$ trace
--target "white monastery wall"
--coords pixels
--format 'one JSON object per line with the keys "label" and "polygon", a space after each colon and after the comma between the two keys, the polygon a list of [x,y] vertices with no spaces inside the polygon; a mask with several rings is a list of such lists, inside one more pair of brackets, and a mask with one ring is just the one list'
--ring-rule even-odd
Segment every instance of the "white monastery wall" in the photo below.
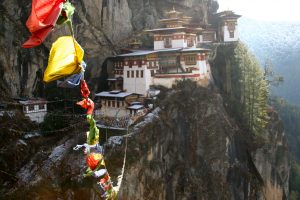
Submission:
{"label": "white monastery wall", "polygon": [[226,26],[223,26],[222,30],[224,34],[224,42],[231,42],[238,41],[239,37],[238,32],[238,26],[235,27],[234,36],[233,38],[230,38],[230,34],[228,28],[228,26],[224,25]]}
{"label": "white monastery wall", "polygon": [[[128,92],[141,94],[145,95],[149,88],[151,83],[147,80],[150,78],[151,78],[150,70],[147,69],[147,65],[143,65],[140,67],[137,66],[139,65],[133,65],[130,69],[129,66],[124,66],[124,72],[123,77],[124,83],[123,88]],[[128,70],[129,72],[129,79],[127,76]]]}
{"label": "white monastery wall", "polygon": [[187,43],[183,40],[185,39],[173,39],[172,42],[172,48],[183,48],[187,47]]}
{"label": "white monastery wall", "polygon": [[154,41],[154,50],[164,49],[164,41]]}
{"label": "white monastery wall", "polygon": [[31,121],[36,121],[34,122],[40,123],[44,122],[45,117],[47,113],[46,111],[41,111],[43,112],[36,112],[26,113],[25,116],[29,117]]}

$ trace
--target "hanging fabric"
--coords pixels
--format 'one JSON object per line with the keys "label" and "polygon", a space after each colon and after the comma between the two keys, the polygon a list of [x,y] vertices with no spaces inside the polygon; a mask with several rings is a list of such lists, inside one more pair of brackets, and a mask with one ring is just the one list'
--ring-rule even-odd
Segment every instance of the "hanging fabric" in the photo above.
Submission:
{"label": "hanging fabric", "polygon": [[103,155],[99,153],[90,153],[88,152],[86,156],[86,163],[88,168],[86,170],[84,177],[92,176],[96,178],[100,181],[96,184],[100,187],[102,194],[101,196],[106,198],[107,199],[113,199],[116,195],[116,193],[114,192],[112,183],[111,178],[106,168],[104,160]]}
{"label": "hanging fabric", "polygon": [[92,115],[87,115],[87,121],[90,125],[89,127],[89,131],[87,133],[87,144],[90,145],[95,145],[99,143],[100,133],[100,132],[96,125],[96,121],[93,119]]}
{"label": "hanging fabric", "polygon": [[75,9],[73,5],[71,3],[67,2],[66,1],[63,5],[63,6],[60,16],[59,16],[57,21],[56,24],[61,25],[67,22],[70,22],[73,14],[74,14]]}
{"label": "hanging fabric", "polygon": [[[82,71],[78,74],[71,75],[71,76],[66,78],[64,81],[58,80],[57,81],[57,86],[63,88],[73,88],[79,85],[81,80],[83,79],[84,75],[84,71]],[[86,63],[84,61],[81,63],[81,68],[82,66],[83,70],[87,69],[86,68]]]}
{"label": "hanging fabric", "polygon": [[94,110],[94,102],[90,99],[89,98],[85,99],[81,100],[83,101],[77,102],[77,106],[78,105],[87,110],[87,115],[92,115]]}
{"label": "hanging fabric", "polygon": [[50,53],[48,64],[44,74],[44,82],[48,83],[49,82],[74,74],[77,74],[84,70],[83,69],[80,64],[83,60],[84,55],[84,51],[79,44],[75,40],[75,44],[73,38],[70,36],[64,36],[59,38],[58,38],[55,43],[53,43]]}
{"label": "hanging fabric", "polygon": [[83,98],[88,98],[88,97],[90,93],[90,91],[85,80],[82,80],[81,83],[81,94]]}
{"label": "hanging fabric", "polygon": [[24,48],[31,48],[40,45],[45,39],[53,29],[60,14],[63,7],[63,2],[66,0],[33,0],[32,3],[32,7],[31,14],[26,23],[26,25],[28,29],[31,33],[32,34],[30,38],[21,46]]}
{"label": "hanging fabric", "polygon": [[[28,48],[37,46],[41,44],[52,30],[56,24],[58,25],[67,24],[71,32],[71,36],[64,36],[57,39],[53,44],[50,53],[47,67],[45,71],[43,80],[47,83],[53,81],[58,80],[58,86],[69,88],[77,86],[80,84],[83,100],[77,103],[77,104],[87,110],[87,114],[86,119],[89,124],[89,130],[86,134],[86,143],[82,145],[78,145],[73,149],[76,150],[85,147],[87,169],[84,176],[92,176],[98,179],[97,185],[102,195],[100,195],[106,199],[115,199],[120,185],[120,179],[118,176],[118,188],[114,188],[110,177],[105,165],[103,154],[103,147],[99,145],[100,132],[93,117],[94,103],[89,97],[90,91],[86,82],[84,79],[84,72],[86,65],[83,59],[84,55],[84,51],[75,39],[71,18],[75,10],[74,6],[66,0],[33,0],[31,14],[26,23],[26,25],[32,35],[21,47]],[[126,155],[125,151],[123,168],[122,169],[122,176],[123,178]],[[65,81],[60,81],[63,77]],[[127,148],[127,138],[126,140],[126,150]]]}

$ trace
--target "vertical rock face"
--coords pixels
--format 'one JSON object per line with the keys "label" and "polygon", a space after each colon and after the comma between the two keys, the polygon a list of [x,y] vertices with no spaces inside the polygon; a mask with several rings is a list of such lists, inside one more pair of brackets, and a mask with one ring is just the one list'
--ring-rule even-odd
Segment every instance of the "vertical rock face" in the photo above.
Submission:
{"label": "vertical rock face", "polygon": [[[231,121],[226,115],[221,103],[221,97],[217,94],[205,89],[191,87],[169,94],[161,104],[161,110],[151,123],[138,125],[136,129],[136,133],[133,137],[129,139],[128,165],[124,179],[124,183],[121,188],[120,199],[230,199],[232,193],[226,176],[227,176],[230,166],[229,143],[234,137],[236,131]],[[188,94],[189,98],[185,98]]]}
{"label": "vertical rock face", "polygon": [[16,96],[20,95],[25,96],[31,94],[36,72],[39,67],[45,65],[47,50],[43,46],[36,49],[29,50],[21,49],[20,46],[25,39],[24,35],[28,35],[24,25],[25,20],[28,15],[29,5],[29,1],[7,1],[9,0],[0,2],[0,17],[1,21],[0,46],[0,72],[1,79],[0,84],[1,92],[1,96],[7,95]]}
{"label": "vertical rock face", "polygon": [[[75,36],[86,52],[85,59],[88,65],[86,76],[90,83],[93,90],[98,90],[97,84],[100,76],[103,63],[107,57],[114,55],[134,37],[141,34],[143,29],[158,26],[158,19],[163,17],[163,13],[168,10],[174,5],[180,10],[193,15],[196,20],[207,21],[208,17],[211,13],[216,12],[217,4],[212,0],[207,1],[199,0],[190,0],[178,1],[156,0],[152,1],[148,0],[77,0],[72,2],[76,8],[76,13],[74,17],[74,22]],[[26,21],[30,13],[31,7],[31,0],[20,1],[14,0],[3,0],[0,4],[1,33],[0,34],[0,70],[1,74],[0,87],[5,94],[11,96],[31,96],[36,87],[35,80],[38,77],[37,72],[39,68],[44,70],[47,65],[48,53],[52,43],[60,35],[70,34],[65,27],[57,27],[47,40],[40,46],[33,49],[22,49],[20,46],[27,38],[29,34],[25,26]]]}
{"label": "vertical rock face", "polygon": [[[275,114],[270,125],[268,138],[260,148],[251,148],[250,134],[240,130],[237,125],[228,115],[222,105],[222,99],[220,95],[206,89],[197,88],[190,88],[190,92],[187,88],[174,92],[163,100],[160,112],[152,122],[147,124],[142,123],[136,127],[136,134],[129,140],[128,165],[124,179],[124,183],[121,188],[120,199],[269,199],[286,199],[288,194],[288,185],[289,163],[287,145],[284,138],[284,134],[279,121]],[[188,99],[184,98],[189,95]]]}
{"label": "vertical rock face", "polygon": [[287,147],[287,143],[282,123],[277,114],[278,113],[272,113],[271,116],[272,123],[269,124],[267,135],[267,142],[261,147],[252,153],[254,163],[258,171],[261,175],[264,181],[263,191],[267,199],[288,199],[289,189],[289,180],[290,160],[288,151]]}
{"label": "vertical rock face", "polygon": [[[260,196],[262,196],[266,199],[288,199],[288,194],[290,161],[287,143],[282,123],[274,109],[270,107],[268,110],[268,124],[264,131],[260,131],[260,136],[258,135],[251,140],[251,132],[244,135],[250,138],[246,138],[246,141],[252,141],[248,143],[247,152],[252,173],[257,175],[258,179],[257,185],[260,185]],[[236,44],[230,44],[226,45],[220,45],[218,48],[217,55],[213,63],[212,71],[215,78],[215,82],[219,87],[225,102],[224,104],[229,112],[234,113],[230,115],[238,121],[236,112],[232,111],[237,107],[231,102],[239,102],[235,87],[240,85],[236,84],[238,75],[235,70],[239,67],[233,58],[236,54],[235,52]]]}

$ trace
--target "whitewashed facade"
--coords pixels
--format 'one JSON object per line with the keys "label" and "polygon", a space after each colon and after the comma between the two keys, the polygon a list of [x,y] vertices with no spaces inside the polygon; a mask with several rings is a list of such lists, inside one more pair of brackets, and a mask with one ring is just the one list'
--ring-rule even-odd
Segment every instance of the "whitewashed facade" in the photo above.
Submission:
{"label": "whitewashed facade", "polygon": [[[236,25],[235,29],[231,31],[230,32],[230,27],[229,29],[228,25],[224,25],[222,28],[223,36],[223,41],[226,42],[233,42],[238,41],[239,37],[238,32],[238,26]],[[233,21],[233,22],[230,23],[237,23]]]}
{"label": "whitewashed facade", "polygon": [[40,123],[44,122],[45,117],[47,113],[47,101],[41,100],[29,100],[27,101],[20,101],[20,105],[21,104],[23,108],[23,112],[25,116],[29,117],[31,121],[36,121],[34,122]]}
{"label": "whitewashed facade", "polygon": [[219,38],[221,42],[235,42],[239,40],[238,27],[238,21],[237,21],[241,16],[242,15],[238,15],[231,11],[225,11],[223,12],[217,14],[217,15],[219,18]]}
{"label": "whitewashed facade", "polygon": [[[134,102],[134,105],[132,105],[131,99],[136,99],[138,96],[135,94],[127,92],[115,91],[111,91],[109,92],[105,91],[97,94],[96,95],[97,98],[100,98],[101,108],[101,110],[95,110],[95,115],[98,116],[102,116],[114,118],[121,118],[129,116],[134,116],[139,110],[143,110],[144,106],[139,102]],[[138,103],[140,105],[135,105]]]}
{"label": "whitewashed facade", "polygon": [[219,30],[211,28],[208,24],[198,27],[194,24],[191,24],[191,18],[184,15],[174,9],[167,13],[167,18],[159,21],[166,27],[149,30],[144,31],[153,36],[154,50],[140,50],[134,49],[131,53],[123,54],[116,56],[114,60],[114,76],[109,79],[123,80],[123,87],[120,89],[126,92],[140,94],[146,96],[149,90],[151,85],[162,85],[170,88],[177,80],[188,79],[196,81],[206,80],[210,78],[210,69],[208,59],[211,49],[199,48],[200,45],[205,46],[205,43],[223,42],[238,41],[237,24],[237,19],[240,15],[236,15],[232,12],[222,12],[217,15],[220,19]]}

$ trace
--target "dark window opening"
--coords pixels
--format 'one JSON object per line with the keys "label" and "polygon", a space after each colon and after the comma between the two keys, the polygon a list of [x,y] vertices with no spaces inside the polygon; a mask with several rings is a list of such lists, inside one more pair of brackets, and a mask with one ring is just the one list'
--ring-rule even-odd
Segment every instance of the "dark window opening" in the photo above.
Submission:
{"label": "dark window opening", "polygon": [[154,70],[151,70],[151,77],[153,77],[155,72]]}

